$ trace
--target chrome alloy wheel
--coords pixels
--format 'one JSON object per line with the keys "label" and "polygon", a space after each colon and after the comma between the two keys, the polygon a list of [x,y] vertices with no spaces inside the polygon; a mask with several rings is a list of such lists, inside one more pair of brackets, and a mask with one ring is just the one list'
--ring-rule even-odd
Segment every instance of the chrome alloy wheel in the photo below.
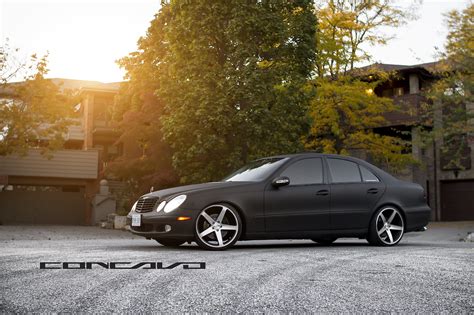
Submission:
{"label": "chrome alloy wheel", "polygon": [[387,245],[393,245],[400,241],[403,235],[404,231],[404,225],[403,218],[399,211],[393,208],[385,208],[379,212],[376,221],[376,228],[377,234],[381,242]]}
{"label": "chrome alloy wheel", "polygon": [[196,235],[199,241],[206,247],[213,249],[222,249],[232,245],[237,239],[237,237],[240,233],[240,220],[236,211],[228,206],[219,204],[215,204],[204,209],[199,215],[196,221]]}

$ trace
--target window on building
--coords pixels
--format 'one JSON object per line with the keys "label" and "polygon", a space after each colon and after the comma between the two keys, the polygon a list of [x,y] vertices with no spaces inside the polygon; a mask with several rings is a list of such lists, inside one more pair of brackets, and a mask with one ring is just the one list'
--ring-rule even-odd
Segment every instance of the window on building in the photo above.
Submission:
{"label": "window on building", "polygon": [[115,159],[116,158],[117,158],[123,154],[123,145],[124,144],[120,143],[116,145],[109,145],[107,148],[107,160],[110,161]]}
{"label": "window on building", "polygon": [[94,110],[93,108],[94,116],[94,125],[98,127],[103,127],[108,126],[108,124],[110,116],[110,110],[112,106],[113,102],[113,98],[104,96],[95,96],[94,99]]}
{"label": "window on building", "polygon": [[69,141],[64,144],[64,149],[77,150],[81,150],[83,146],[83,143],[80,141]]}
{"label": "window on building", "polygon": [[392,97],[393,95],[393,89],[384,89],[381,94],[382,97]]}
{"label": "window on building", "polygon": [[38,192],[61,192],[62,190],[61,186],[40,185],[39,185],[14,185],[12,189],[14,191],[19,191]]}
{"label": "window on building", "polygon": [[69,185],[67,186],[62,186],[62,192],[84,192],[84,188],[80,186],[73,186]]}
{"label": "window on building", "polygon": [[323,175],[322,158],[308,158],[296,162],[292,164],[286,169],[281,173],[281,176],[287,176],[290,180],[290,185],[300,185],[319,184],[323,183]]}
{"label": "window on building", "polygon": [[350,161],[339,159],[335,159],[329,158],[328,161],[329,167],[331,174],[333,184],[334,183],[346,183],[361,182],[361,177],[358,165],[355,163]]}
{"label": "window on building", "polygon": [[398,88],[394,88],[393,91],[393,95],[396,96],[400,96],[404,95],[404,88],[402,87],[396,87]]}

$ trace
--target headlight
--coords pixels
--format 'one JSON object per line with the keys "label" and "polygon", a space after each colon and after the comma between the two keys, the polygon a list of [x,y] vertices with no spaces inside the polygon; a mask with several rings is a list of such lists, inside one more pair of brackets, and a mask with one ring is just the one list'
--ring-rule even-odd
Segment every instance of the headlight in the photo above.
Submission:
{"label": "headlight", "polygon": [[132,207],[128,215],[132,215],[130,214],[135,211],[137,203],[139,202],[137,200]]}
{"label": "headlight", "polygon": [[185,195],[180,195],[176,197],[175,197],[164,206],[164,212],[167,213],[174,211],[177,208],[186,200],[187,196]]}
{"label": "headlight", "polygon": [[166,201],[162,201],[158,206],[156,211],[159,212],[165,207],[166,203]]}

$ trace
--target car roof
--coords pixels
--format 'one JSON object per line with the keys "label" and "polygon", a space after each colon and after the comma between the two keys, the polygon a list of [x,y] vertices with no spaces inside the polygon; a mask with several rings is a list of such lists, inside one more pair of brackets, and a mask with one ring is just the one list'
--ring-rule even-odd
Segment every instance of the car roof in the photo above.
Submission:
{"label": "car roof", "polygon": [[274,158],[290,158],[308,156],[319,156],[336,157],[340,157],[344,158],[355,159],[355,158],[348,156],[333,154],[322,153],[315,151],[308,151],[304,152],[290,154],[278,155],[266,157],[265,157],[261,159]]}

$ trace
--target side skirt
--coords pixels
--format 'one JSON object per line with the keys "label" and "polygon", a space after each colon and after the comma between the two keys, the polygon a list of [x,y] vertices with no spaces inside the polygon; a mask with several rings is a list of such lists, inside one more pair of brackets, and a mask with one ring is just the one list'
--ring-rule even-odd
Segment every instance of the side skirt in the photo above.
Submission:
{"label": "side skirt", "polygon": [[253,240],[276,239],[306,239],[326,237],[347,237],[364,238],[367,234],[367,229],[356,229],[352,230],[330,230],[314,231],[280,232],[266,232],[246,234],[241,237],[241,240]]}

